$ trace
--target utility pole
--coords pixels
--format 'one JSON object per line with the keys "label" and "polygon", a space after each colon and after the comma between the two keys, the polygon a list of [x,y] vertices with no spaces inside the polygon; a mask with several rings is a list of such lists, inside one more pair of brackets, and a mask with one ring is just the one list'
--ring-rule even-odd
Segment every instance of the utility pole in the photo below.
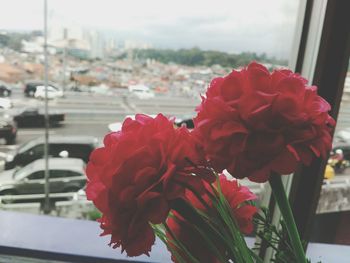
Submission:
{"label": "utility pole", "polygon": [[48,32],[47,25],[47,0],[44,0],[44,64],[45,62],[44,69],[44,75],[45,97],[45,139],[44,147],[45,169],[45,183],[44,187],[45,197],[43,209],[44,214],[49,214],[51,210],[49,194],[50,190],[49,185],[49,162],[48,158],[49,148],[49,128],[48,105],[48,61],[47,40],[47,36]]}
{"label": "utility pole", "polygon": [[64,29],[64,41],[63,58],[63,89],[64,93],[66,90],[66,74],[67,54],[68,38],[68,31],[66,27]]}

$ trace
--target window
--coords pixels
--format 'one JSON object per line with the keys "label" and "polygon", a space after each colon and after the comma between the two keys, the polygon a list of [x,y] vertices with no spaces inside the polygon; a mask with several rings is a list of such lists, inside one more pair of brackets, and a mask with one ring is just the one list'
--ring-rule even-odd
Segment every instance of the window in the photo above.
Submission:
{"label": "window", "polygon": [[[341,43],[347,43],[344,39],[325,36],[323,24],[329,25],[328,12],[342,9],[337,1],[290,1],[286,0],[265,2],[259,0],[245,1],[232,0],[204,1],[125,1],[117,6],[113,0],[69,1],[50,0],[48,8],[48,35],[49,86],[64,92],[64,98],[55,98],[49,101],[49,113],[65,112],[65,121],[50,127],[49,136],[61,136],[71,143],[71,137],[89,136],[103,141],[103,136],[113,129],[109,127],[119,127],[126,116],[141,113],[153,115],[159,112],[184,120],[178,124],[191,128],[192,122],[187,120],[195,116],[195,107],[200,101],[199,94],[204,92],[211,79],[228,73],[231,69],[240,67],[253,60],[261,61],[270,69],[289,66],[320,86],[321,93],[332,105],[337,116],[337,96],[339,88],[332,85],[338,80],[324,77],[343,67],[323,54],[333,54],[340,61],[346,52],[341,57],[339,52],[346,49]],[[26,93],[22,91],[28,81],[43,78],[43,35],[42,2],[12,0],[3,5],[0,12],[2,23],[0,42],[1,79],[14,86],[13,99],[17,100],[19,105],[36,105],[43,113],[44,102],[31,97],[42,83],[30,84]],[[305,240],[310,237],[313,208],[318,199],[319,187],[323,188],[321,180],[325,163],[319,161],[309,168],[303,168],[288,185],[291,189],[290,199],[297,215],[296,219]],[[44,135],[42,126],[20,129],[16,138],[19,144],[27,142],[18,152],[30,153],[35,156],[43,156],[44,147],[35,139]],[[63,143],[50,145],[50,155],[58,157],[60,152],[68,151],[68,158],[81,158],[87,163],[92,147],[83,143],[69,144]],[[347,103],[348,76],[345,82],[345,90],[337,128],[337,134],[347,128]],[[78,172],[51,170],[50,178],[81,176]],[[244,180],[241,182],[268,199],[270,195],[263,187]],[[44,171],[30,174],[30,179],[44,179]],[[350,24],[330,23],[331,33],[336,28],[345,31],[342,26]],[[332,39],[337,39],[338,47],[326,50]],[[1,150],[4,155],[16,147],[4,146]],[[84,218],[88,214],[85,210],[81,213],[77,205],[75,213]],[[347,217],[332,220],[333,225],[344,222]],[[91,208],[85,199],[79,207]],[[347,158],[349,149],[343,147],[343,154]],[[320,230],[323,225],[321,220],[315,224]],[[330,91],[328,84],[337,91]],[[304,185],[297,181],[302,177]],[[335,174],[336,182],[341,175]],[[320,177],[315,179],[307,174]]]}
{"label": "window", "polygon": [[[349,229],[350,215],[348,208],[345,204],[350,200],[348,193],[349,185],[348,180],[350,176],[350,146],[348,113],[349,101],[348,103],[349,92],[347,87],[350,75],[349,67],[345,67],[347,68],[344,82],[344,86],[334,138],[333,143],[333,149],[330,154],[326,169],[326,170],[332,171],[332,176],[327,179],[325,179],[321,188],[321,193],[317,209],[318,214],[315,220],[315,224],[312,232],[311,241],[323,243],[331,243],[343,245],[350,245],[349,232],[344,229]],[[323,229],[323,231],[319,231],[319,229]]]}
{"label": "window", "polygon": [[69,177],[79,177],[83,176],[83,175],[77,172],[71,171],[67,171],[66,176]]}
{"label": "window", "polygon": [[29,140],[28,142],[20,146],[18,152],[21,153],[25,152],[34,147],[37,143],[37,141],[33,140]]}
{"label": "window", "polygon": [[63,178],[67,177],[67,172],[69,171],[63,170],[50,170],[50,179]]}
{"label": "window", "polygon": [[94,147],[89,144],[90,143],[82,144],[77,144],[71,143],[67,144],[61,143],[59,144],[50,144],[50,154],[55,157],[59,157],[60,155],[63,151],[67,151],[68,155],[68,157],[74,158],[78,158],[82,159],[86,162],[87,162],[90,154]]}
{"label": "window", "polygon": [[38,156],[43,156],[44,152],[44,146],[45,145],[41,144],[39,145],[38,145],[34,147],[30,150],[29,151],[29,155]]}
{"label": "window", "polygon": [[68,170],[64,170],[60,169],[58,170],[50,170],[50,179],[64,178],[68,179],[70,177],[75,177],[79,176],[79,177],[83,176],[83,175],[77,172],[72,171]]}
{"label": "window", "polygon": [[44,171],[38,171],[36,172],[35,172],[31,174],[27,177],[30,180],[40,180],[44,179],[45,175]]}
{"label": "window", "polygon": [[[134,0],[125,1],[116,8],[116,2],[111,0],[89,1],[78,0],[69,2],[54,0],[48,0],[48,32],[49,91],[53,86],[64,92],[65,98],[55,98],[49,101],[49,114],[65,113],[64,122],[50,126],[49,136],[63,136],[62,143],[51,143],[49,149],[51,157],[58,157],[61,151],[68,151],[68,158],[80,158],[88,162],[91,151],[94,147],[87,143],[72,143],[72,137],[89,137],[98,138],[101,143],[104,135],[110,132],[110,127],[119,127],[126,116],[133,116],[137,113],[145,113],[153,116],[159,112],[183,120],[183,124],[190,128],[194,127],[191,119],[196,115],[195,108],[211,79],[221,76],[254,60],[264,63],[268,68],[292,66],[296,58],[296,50],[299,44],[300,18],[305,8],[303,1],[277,1],[266,3],[256,0],[246,2],[237,0],[201,1],[179,1],[168,3],[153,0],[144,2]],[[12,0],[5,4],[1,9],[3,22],[0,34],[0,57],[9,65],[11,76],[6,82],[12,83],[17,91],[12,94],[19,104],[38,108],[39,114],[44,112],[44,102],[33,97],[35,91],[43,88],[43,9],[42,2]],[[18,150],[39,157],[44,155],[44,148],[41,142],[44,134],[42,122],[40,125],[28,128],[20,128],[17,136],[19,144],[28,142]],[[50,178],[58,178],[63,175],[56,171],[50,171]],[[33,122],[39,118],[33,115]],[[84,12],[76,12],[84,7]],[[18,17],[26,18],[21,21]]]}

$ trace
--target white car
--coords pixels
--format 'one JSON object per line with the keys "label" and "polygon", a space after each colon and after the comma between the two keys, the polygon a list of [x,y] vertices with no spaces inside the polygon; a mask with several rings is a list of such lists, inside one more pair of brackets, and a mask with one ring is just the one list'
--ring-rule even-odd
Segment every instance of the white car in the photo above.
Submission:
{"label": "white car", "polygon": [[13,107],[13,104],[11,100],[6,98],[0,98],[0,109],[4,109],[5,110],[9,109]]}
{"label": "white car", "polygon": [[155,96],[155,95],[147,86],[141,85],[132,85],[128,87],[129,92],[130,92],[138,98],[141,99],[147,99],[154,98]]}
{"label": "white car", "polygon": [[[121,122],[110,123],[108,126],[109,130],[112,132],[120,131],[122,127],[123,121]],[[130,119],[135,120],[135,115],[127,115],[126,117],[125,115],[124,121],[127,118],[132,118]],[[151,115],[147,115],[153,118],[154,118],[158,115],[152,114]]]}
{"label": "white car", "polygon": [[122,127],[122,122],[114,122],[116,123],[111,123],[108,125],[108,129],[112,132],[120,131]]}
{"label": "white car", "polygon": [[[48,86],[47,89],[47,98],[49,99],[53,99],[63,97],[64,95],[62,90],[54,87],[52,86]],[[37,88],[35,92],[34,97],[40,99],[45,99],[45,86],[37,86]]]}
{"label": "white car", "polygon": [[[38,159],[21,168],[16,168],[0,173],[0,195],[27,194],[44,194],[45,174],[45,159]],[[84,187],[86,183],[85,168],[85,164],[83,160],[75,158],[49,158],[50,181],[49,179],[50,186],[50,190],[52,193],[75,192]]]}

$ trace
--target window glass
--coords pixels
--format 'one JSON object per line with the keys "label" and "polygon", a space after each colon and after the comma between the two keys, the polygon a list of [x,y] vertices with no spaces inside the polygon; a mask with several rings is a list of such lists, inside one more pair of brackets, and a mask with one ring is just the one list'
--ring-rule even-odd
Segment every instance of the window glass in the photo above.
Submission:
{"label": "window glass", "polygon": [[[229,73],[233,69],[238,69],[254,60],[263,64],[270,70],[287,66],[296,59],[289,57],[294,53],[298,20],[299,4],[306,1],[275,0],[271,1],[252,0],[248,1],[232,0],[201,1],[195,0],[160,1],[156,0],[141,1],[137,0],[120,1],[110,0],[47,0],[47,36],[43,33],[44,21],[43,1],[26,0],[10,0],[0,6],[0,80],[12,89],[9,97],[13,103],[12,118],[22,113],[17,122],[15,144],[9,146],[0,140],[0,157],[4,156],[10,160],[9,155],[17,152],[29,154],[21,157],[32,160],[44,156],[44,139],[46,127],[44,123],[45,103],[43,96],[45,66],[47,61],[49,87],[48,106],[48,136],[52,143],[49,147],[49,158],[78,158],[87,163],[94,146],[90,143],[96,138],[102,146],[103,138],[108,133],[120,130],[124,119],[128,116],[132,118],[139,112],[153,117],[160,113],[175,118],[176,125],[193,129],[193,118],[196,114],[195,110],[212,79]],[[50,186],[49,199],[45,203],[44,186],[45,173],[42,166],[33,168],[33,163],[18,169],[14,176],[17,180],[28,175],[28,179],[38,181],[22,185],[23,189],[32,185],[31,192],[42,193],[39,197],[17,195],[14,200],[15,205],[0,203],[0,209],[32,213],[41,215],[46,203],[50,206],[50,215],[91,220],[96,220],[101,214],[86,197],[85,180],[79,172],[67,171],[69,167],[52,168],[49,161],[49,178],[54,180]],[[249,186],[260,198],[264,195],[264,186],[243,179],[241,183]],[[47,37],[48,57],[44,57],[44,37]],[[10,171],[3,171],[0,160],[0,176]],[[119,152],[121,156],[127,153]]]}
{"label": "window glass", "polygon": [[31,174],[27,177],[30,180],[37,180],[44,179],[45,175],[45,172],[43,171],[39,171],[35,172]]}
{"label": "window glass", "polygon": [[94,147],[88,142],[85,144],[76,143],[78,144],[71,143],[67,144],[59,143],[61,144],[50,144],[50,154],[55,157],[57,157],[61,156],[63,152],[67,152],[67,157],[75,158],[79,158],[87,162],[90,154]]}
{"label": "window glass", "polygon": [[[226,75],[233,69],[237,69],[254,60],[264,64],[268,69],[287,67],[292,60],[294,36],[298,22],[299,1],[280,0],[268,1],[253,0],[249,1],[229,0],[203,1],[196,0],[160,1],[153,0],[145,1],[132,0],[120,2],[113,0],[76,0],[72,1],[50,0],[48,4],[48,75],[50,86],[58,88],[64,94],[48,98],[48,113],[50,117],[49,138],[60,137],[60,144],[50,144],[50,155],[58,157],[61,151],[67,151],[67,158],[79,158],[87,162],[93,148],[89,142],[94,138],[102,142],[104,135],[120,129],[126,116],[134,117],[137,112],[154,116],[160,112],[167,116],[176,118],[177,125],[193,128],[192,118],[196,115],[195,109],[213,78]],[[43,140],[45,128],[43,121],[45,101],[35,97],[36,88],[42,87],[45,61],[43,54],[43,1],[31,1],[10,0],[0,8],[1,23],[0,38],[0,79],[11,86],[15,110],[21,111],[27,107],[38,108],[37,116],[23,114],[23,122],[31,125],[19,126],[15,145],[0,145],[0,151],[5,155],[11,151],[27,152],[30,148],[36,156],[43,156],[44,146],[37,143]],[[76,217],[88,219],[87,209],[94,209],[84,196],[80,206],[74,206]],[[243,180],[259,196],[263,195],[263,186]],[[63,174],[55,170],[50,170],[50,178],[58,178]],[[64,176],[74,176],[79,174],[70,172]],[[69,216],[61,212],[59,216]]]}
{"label": "window glass", "polygon": [[14,172],[14,176],[12,176],[16,179],[21,179],[25,177],[29,174],[34,170],[34,166],[33,163],[32,163],[22,168],[17,167],[15,171]]}
{"label": "window glass", "polygon": [[50,179],[62,178],[67,177],[67,171],[65,170],[50,170]]}
{"label": "window glass", "polygon": [[67,171],[66,176],[69,177],[76,177],[81,176],[83,175],[77,172],[71,171]]}
{"label": "window glass", "polygon": [[45,145],[42,144],[38,145],[34,147],[28,151],[30,155],[39,156],[43,156],[44,152],[44,146]]}
{"label": "window glass", "polygon": [[80,158],[87,162],[91,151],[92,151],[92,146],[89,144],[83,145],[85,144],[78,144],[74,145],[67,145],[66,148],[67,153],[68,151],[68,156],[71,157],[76,158]]}
{"label": "window glass", "polygon": [[27,142],[20,146],[18,152],[21,153],[22,153],[32,148],[37,144],[37,140],[31,140]]}

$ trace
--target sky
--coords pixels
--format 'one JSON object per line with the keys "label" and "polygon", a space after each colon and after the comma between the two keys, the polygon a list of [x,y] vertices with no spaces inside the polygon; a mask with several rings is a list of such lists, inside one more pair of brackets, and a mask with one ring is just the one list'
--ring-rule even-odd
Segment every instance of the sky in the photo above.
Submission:
{"label": "sky", "polygon": [[[68,27],[81,27],[95,29],[107,32],[121,40],[129,40],[146,42],[161,48],[190,48],[195,46],[205,50],[218,50],[233,53],[248,51],[260,53],[264,52],[280,58],[288,58],[291,48],[295,26],[297,22],[298,8],[299,1],[281,0],[209,0],[205,1],[191,0],[162,1],[158,0],[48,0],[48,27],[58,24],[66,25]],[[43,28],[43,6],[44,0],[0,0],[0,29],[15,30],[31,30]]]}

